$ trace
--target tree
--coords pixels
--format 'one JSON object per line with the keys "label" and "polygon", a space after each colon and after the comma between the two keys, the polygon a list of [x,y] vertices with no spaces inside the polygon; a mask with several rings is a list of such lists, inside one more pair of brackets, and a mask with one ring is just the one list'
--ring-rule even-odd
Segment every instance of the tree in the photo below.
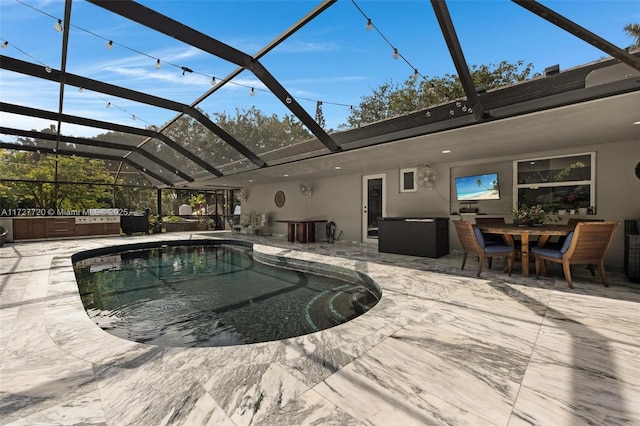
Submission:
{"label": "tree", "polygon": [[[465,94],[458,75],[447,74],[443,77],[437,77],[416,81],[410,78],[401,85],[388,81],[373,89],[373,94],[362,96],[359,106],[352,109],[347,119],[347,124],[339,126],[341,128],[358,127],[362,125],[386,119],[454,100],[463,98]],[[533,64],[528,64],[523,67],[524,61],[518,61],[513,64],[504,61],[499,64],[479,65],[473,65],[470,70],[475,87],[483,86],[490,89],[511,85],[532,77]]]}
{"label": "tree", "polygon": [[322,101],[317,101],[316,105],[315,120],[320,127],[325,130],[326,130],[326,124],[322,108]]}
{"label": "tree", "polygon": [[640,48],[640,24],[636,23],[630,23],[625,25],[623,29],[626,35],[634,39],[633,43],[627,48],[630,49]]}
{"label": "tree", "polygon": [[[71,156],[59,156],[30,151],[8,150],[0,150],[0,176],[7,180],[0,187],[0,196],[9,208],[21,207],[76,210],[86,208],[112,207],[112,195],[110,191],[111,185],[99,185],[113,183],[113,178],[106,168],[103,160]],[[80,179],[84,182],[92,182],[97,185],[63,183],[56,185],[56,164],[58,172],[58,181],[67,182],[72,182]],[[34,140],[27,140],[24,145],[33,145]]]}

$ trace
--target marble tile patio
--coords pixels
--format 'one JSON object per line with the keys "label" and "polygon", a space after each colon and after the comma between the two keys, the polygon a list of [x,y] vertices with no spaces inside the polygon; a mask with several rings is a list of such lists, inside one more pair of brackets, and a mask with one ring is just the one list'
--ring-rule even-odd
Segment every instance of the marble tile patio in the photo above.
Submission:
{"label": "marble tile patio", "polygon": [[101,330],[85,314],[78,294],[70,258],[73,253],[103,246],[162,239],[193,239],[238,236],[221,233],[175,233],[170,234],[6,244],[0,251],[0,424],[23,425],[364,425],[640,425],[640,284],[628,282],[621,271],[608,270],[610,287],[606,288],[586,270],[575,268],[575,290],[568,289],[559,268],[553,266],[551,279],[522,278],[516,268],[511,278],[503,273],[499,263],[476,279],[473,261],[461,272],[459,254],[433,259],[377,253],[376,247],[343,243],[291,244],[278,237],[253,237],[255,254],[292,263],[312,262],[367,274],[382,288],[383,298],[373,310],[346,324],[303,337],[246,346],[214,348],[165,348],[122,340]]}

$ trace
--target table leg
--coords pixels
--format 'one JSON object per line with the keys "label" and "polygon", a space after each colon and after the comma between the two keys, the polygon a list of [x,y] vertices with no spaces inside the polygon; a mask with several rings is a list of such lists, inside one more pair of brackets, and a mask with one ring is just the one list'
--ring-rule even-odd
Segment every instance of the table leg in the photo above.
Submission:
{"label": "table leg", "polygon": [[294,242],[295,240],[296,231],[296,227],[295,223],[288,223],[288,241],[290,242]]}
{"label": "table leg", "polygon": [[529,277],[529,235],[524,232],[521,236],[521,253],[522,275],[524,277]]}
{"label": "table leg", "polygon": [[297,226],[296,233],[297,241],[302,243],[306,243],[307,241],[307,230],[306,223],[298,223]]}
{"label": "table leg", "polygon": [[307,240],[310,244],[311,243],[315,242],[315,224],[316,223],[312,222],[310,223],[306,223],[306,232]]}

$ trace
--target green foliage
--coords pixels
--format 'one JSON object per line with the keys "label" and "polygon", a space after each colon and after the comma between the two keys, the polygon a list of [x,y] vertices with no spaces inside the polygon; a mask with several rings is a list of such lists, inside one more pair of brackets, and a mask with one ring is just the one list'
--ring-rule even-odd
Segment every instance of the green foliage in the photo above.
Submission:
{"label": "green foliage", "polygon": [[[8,207],[26,206],[36,208],[59,208],[72,210],[86,208],[112,207],[112,196],[109,185],[99,185],[112,183],[113,179],[102,160],[71,156],[58,156],[28,151],[0,150],[0,176],[8,180],[15,179],[15,182],[4,182],[0,187],[0,196]],[[85,182],[95,182],[96,185],[55,184],[57,164],[58,181],[69,182],[81,180]]]}
{"label": "green foliage", "polygon": [[640,24],[636,23],[629,23],[624,26],[623,30],[626,35],[633,38],[633,43],[627,48],[630,49],[640,48]]}
{"label": "green foliage", "polygon": [[[465,95],[461,82],[457,75],[447,74],[443,77],[437,77],[419,81],[409,79],[401,85],[388,81],[373,89],[373,94],[362,96],[359,106],[352,109],[345,125],[339,126],[343,128],[356,127],[366,124],[386,119],[433,106],[464,97]],[[479,65],[472,65],[470,71],[475,87],[484,86],[489,90],[514,84],[528,79],[538,74],[532,75],[533,65],[528,63],[525,67],[523,61],[518,61],[513,64],[504,61],[499,64]]]}

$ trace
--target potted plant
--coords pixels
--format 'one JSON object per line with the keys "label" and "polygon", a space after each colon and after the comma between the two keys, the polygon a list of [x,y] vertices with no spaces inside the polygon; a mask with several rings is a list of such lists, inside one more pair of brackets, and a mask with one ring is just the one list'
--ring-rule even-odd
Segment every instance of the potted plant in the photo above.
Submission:
{"label": "potted plant", "polygon": [[548,220],[548,217],[542,205],[538,204],[529,208],[528,215],[528,221],[530,226],[541,226],[544,222]]}
{"label": "potted plant", "polygon": [[529,208],[524,204],[517,208],[513,208],[512,213],[514,217],[514,224],[520,226],[527,226],[529,221]]}
{"label": "potted plant", "polygon": [[554,219],[548,216],[542,204],[540,204],[529,207],[524,204],[517,209],[512,209],[512,213],[515,217],[514,224],[521,226],[540,226],[546,222],[551,221],[561,220],[561,217]]}

